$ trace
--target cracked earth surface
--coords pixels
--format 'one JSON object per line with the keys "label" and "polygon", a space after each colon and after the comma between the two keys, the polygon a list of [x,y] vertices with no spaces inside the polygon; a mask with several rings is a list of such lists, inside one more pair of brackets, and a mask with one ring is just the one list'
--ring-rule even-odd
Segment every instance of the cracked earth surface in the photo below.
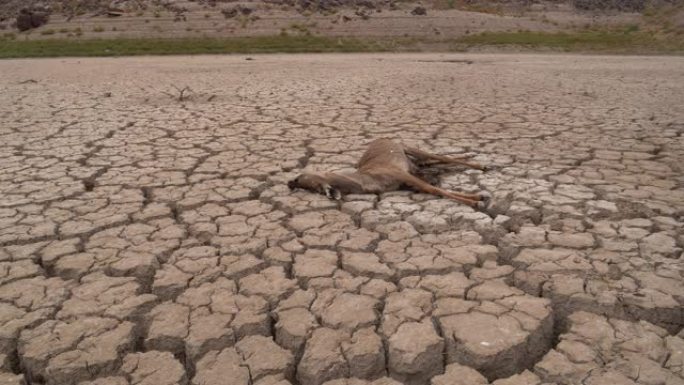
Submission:
{"label": "cracked earth surface", "polygon": [[[42,60],[0,61],[0,370],[1,384],[384,385],[684,384],[684,267],[682,263],[684,207],[684,59],[676,58],[515,55],[330,55],[201,57]],[[410,192],[347,196],[339,202],[303,191],[290,192],[285,183],[303,170],[324,171],[350,169],[372,139],[388,137],[440,154],[473,154],[476,161],[494,166],[494,171],[456,170],[440,177],[442,187],[469,192],[485,189],[493,193],[493,205],[484,213],[451,201]],[[192,88],[189,99],[181,102],[171,97],[175,86]]]}

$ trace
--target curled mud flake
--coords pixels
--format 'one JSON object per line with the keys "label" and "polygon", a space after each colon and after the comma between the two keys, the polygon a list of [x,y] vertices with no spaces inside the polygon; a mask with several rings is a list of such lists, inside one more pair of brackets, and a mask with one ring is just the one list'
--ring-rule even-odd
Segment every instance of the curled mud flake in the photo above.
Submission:
{"label": "curled mud flake", "polygon": [[45,381],[49,384],[59,384],[90,379],[93,371],[104,375],[117,373],[123,354],[133,349],[135,341],[135,324],[126,321],[122,322],[113,319],[101,318],[83,318],[69,322],[57,321],[48,321],[33,329],[24,330],[20,336],[18,344],[18,353],[21,366],[26,369],[27,376],[37,381]]}
{"label": "curled mud flake", "polygon": [[388,339],[388,364],[390,376],[405,384],[416,385],[425,383],[431,378],[444,370],[442,357],[444,348],[444,340],[437,333],[429,319],[427,322],[407,322],[398,327],[395,333]]}
{"label": "curled mud flake", "polygon": [[186,372],[183,366],[170,352],[149,351],[144,353],[131,353],[125,356],[120,370],[130,379],[131,384],[150,385],[158,384],[161,385],[184,385],[188,384]]}
{"label": "curled mud flake", "polygon": [[681,337],[669,336],[666,330],[644,321],[634,322],[608,318],[588,312],[575,312],[568,316],[568,331],[560,336],[560,343],[535,364],[534,371],[543,381],[555,381],[572,383],[586,379],[587,373],[591,372],[592,383],[631,383],[646,374],[649,381],[653,379],[666,383],[680,380],[680,371],[677,365],[668,366],[664,361],[672,358],[672,352],[675,356],[673,363],[677,361],[677,354],[673,347],[681,343]]}

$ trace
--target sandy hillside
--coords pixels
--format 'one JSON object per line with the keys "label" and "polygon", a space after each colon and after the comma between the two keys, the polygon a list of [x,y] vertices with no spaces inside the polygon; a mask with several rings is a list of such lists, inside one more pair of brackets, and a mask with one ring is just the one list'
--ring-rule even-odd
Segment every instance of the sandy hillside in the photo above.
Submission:
{"label": "sandy hillside", "polygon": [[[126,1],[128,2],[86,2],[80,7],[67,7],[63,1],[49,4],[51,14],[47,25],[19,34],[25,39],[143,37],[229,37],[233,36],[296,35],[386,37],[411,37],[445,39],[488,31],[545,31],[549,32],[596,26],[605,27],[638,23],[642,20],[641,14],[620,12],[602,13],[579,11],[567,3],[551,2],[520,6],[504,6],[494,3],[454,3],[450,6],[439,2],[432,3],[352,1],[304,7],[300,1],[287,4],[268,2],[210,2],[180,1],[163,3]],[[0,9],[5,20],[0,22],[8,32],[13,30],[12,23],[21,3],[13,2]],[[415,10],[424,8],[425,14]]]}

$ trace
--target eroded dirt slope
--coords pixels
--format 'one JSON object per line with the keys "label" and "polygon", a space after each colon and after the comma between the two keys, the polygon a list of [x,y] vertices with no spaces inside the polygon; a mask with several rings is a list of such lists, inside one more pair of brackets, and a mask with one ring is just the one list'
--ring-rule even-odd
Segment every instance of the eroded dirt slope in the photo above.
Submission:
{"label": "eroded dirt slope", "polygon": [[[547,32],[570,31],[591,27],[600,29],[645,27],[648,21],[641,13],[625,12],[591,12],[575,9],[570,3],[554,1],[533,4],[512,2],[435,2],[345,0],[323,1],[228,1],[218,2],[196,1],[129,1],[113,2],[92,0],[80,2],[55,1],[48,4],[36,1],[33,9],[42,15],[48,8],[50,15],[46,24],[38,23],[22,33],[16,29],[18,10],[30,4],[19,0],[0,5],[0,28],[2,35],[12,39],[44,40],[57,39],[175,38],[223,38],[253,36],[311,36],[378,38],[415,38],[425,41],[451,39],[484,32],[511,32],[528,31]],[[681,23],[673,19],[666,24],[678,29]],[[659,31],[665,23],[664,19],[659,21]],[[416,13],[416,8],[422,8],[426,13]],[[119,16],[114,17],[107,11],[112,11]]]}
{"label": "eroded dirt slope", "polygon": [[[684,127],[683,58],[501,55],[278,55],[207,57],[34,60],[0,61],[0,308],[0,384],[216,384],[254,385],[636,384],[680,384],[684,382],[682,246]],[[442,154],[474,154],[476,160],[496,167],[492,172],[457,171],[442,178],[441,186],[464,191],[491,190],[495,199],[487,214],[446,200],[409,192],[348,196],[340,203],[305,192],[289,192],[285,182],[303,170],[337,170],[351,167],[369,141],[384,136]],[[185,101],[177,101],[178,88],[187,88]]]}

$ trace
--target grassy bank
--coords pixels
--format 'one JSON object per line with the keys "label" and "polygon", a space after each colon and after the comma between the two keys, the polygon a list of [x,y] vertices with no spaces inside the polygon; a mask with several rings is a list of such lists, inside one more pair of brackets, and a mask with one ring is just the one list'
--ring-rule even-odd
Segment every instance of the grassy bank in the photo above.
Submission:
{"label": "grassy bank", "polygon": [[161,55],[249,53],[291,53],[314,52],[380,52],[394,50],[397,45],[391,41],[375,41],[346,38],[336,38],[312,36],[265,36],[224,39],[195,38],[175,39],[127,39],[73,40],[0,40],[0,58],[40,57],[85,56]]}
{"label": "grassy bank", "polygon": [[409,38],[392,38],[366,39],[311,36],[273,36],[220,39],[199,38],[165,39],[39,40],[24,41],[13,39],[0,40],[0,58],[80,56],[118,56],[143,55],[257,53],[352,52],[434,51],[466,51],[473,48],[520,47],[527,49],[549,51],[619,53],[658,53],[679,54],[684,53],[684,38],[665,38],[638,31],[626,30],[622,31],[589,31],[568,33],[518,32],[486,33],[449,40],[424,40]]}
{"label": "grassy bank", "polygon": [[464,37],[455,42],[455,47],[494,46],[516,46],[535,49],[551,49],[572,52],[637,53],[661,53],[680,54],[684,53],[684,36],[662,36],[627,28],[620,31],[586,31],[566,33],[518,32],[485,33]]}

